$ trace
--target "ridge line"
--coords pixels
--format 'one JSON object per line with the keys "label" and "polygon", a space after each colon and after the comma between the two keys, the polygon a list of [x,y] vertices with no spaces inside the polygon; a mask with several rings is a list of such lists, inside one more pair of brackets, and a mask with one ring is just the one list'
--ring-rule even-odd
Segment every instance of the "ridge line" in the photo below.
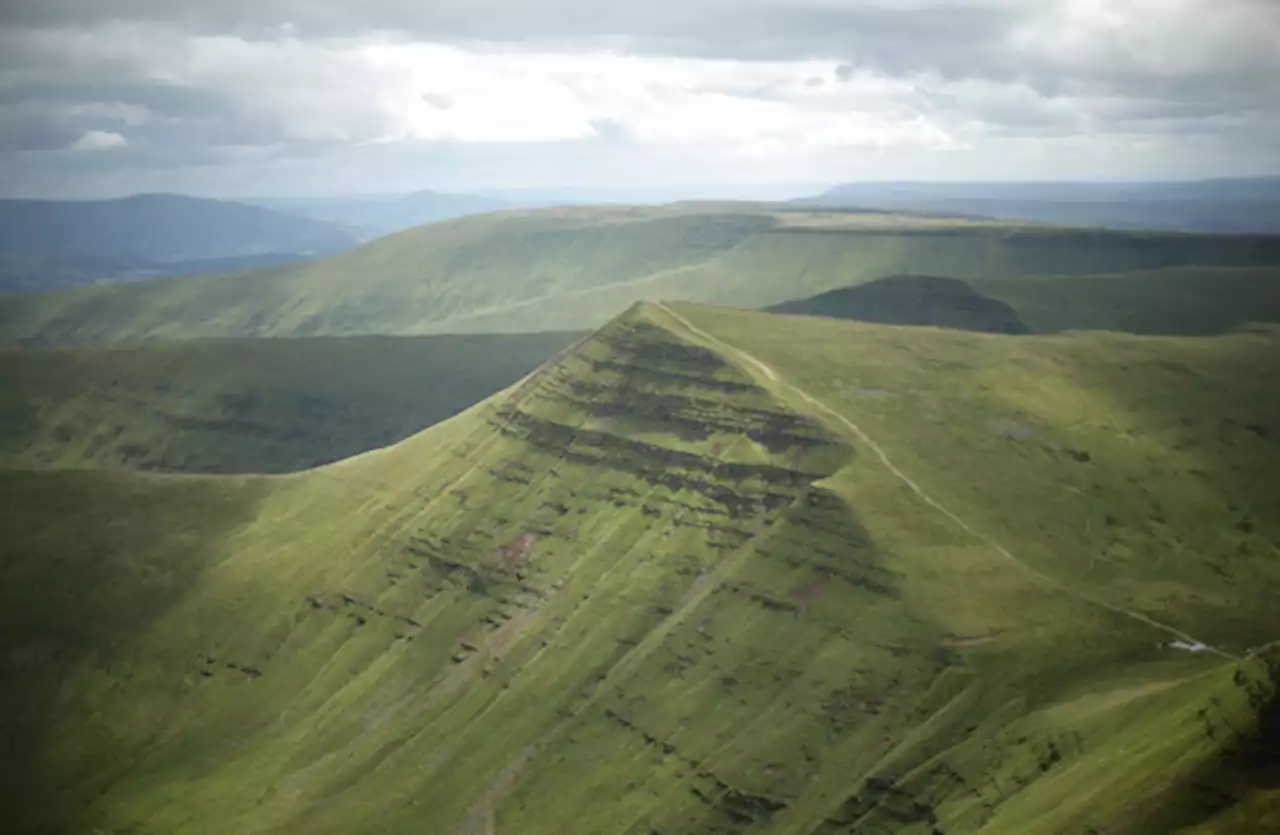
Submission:
{"label": "ridge line", "polygon": [[760,371],[771,381],[778,383],[811,405],[835,418],[848,429],[873,452],[884,466],[923,501],[972,536],[1040,582],[1085,602],[1138,621],[1226,659],[1239,660],[1238,656],[1204,642],[1174,627],[1155,620],[1141,613],[1082,592],[1028,565],[991,537],[975,529],[962,518],[935,499],[897,466],[879,444],[850,419],[794,384],[783,380],[772,367],[747,352],[696,326],[661,302],[655,300],[653,304],[693,334],[709,341]]}

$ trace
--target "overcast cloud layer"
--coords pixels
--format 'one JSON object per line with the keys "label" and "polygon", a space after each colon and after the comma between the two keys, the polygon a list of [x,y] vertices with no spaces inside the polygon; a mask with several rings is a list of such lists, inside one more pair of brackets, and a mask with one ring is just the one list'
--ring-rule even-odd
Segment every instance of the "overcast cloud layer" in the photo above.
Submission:
{"label": "overcast cloud layer", "polygon": [[1271,0],[654,0],[644,3],[599,0],[406,0],[195,0],[16,0],[0,8],[0,191],[10,194],[89,197],[157,189],[217,194],[277,194],[686,183],[834,182],[852,179],[1165,179],[1280,173],[1280,4]]}

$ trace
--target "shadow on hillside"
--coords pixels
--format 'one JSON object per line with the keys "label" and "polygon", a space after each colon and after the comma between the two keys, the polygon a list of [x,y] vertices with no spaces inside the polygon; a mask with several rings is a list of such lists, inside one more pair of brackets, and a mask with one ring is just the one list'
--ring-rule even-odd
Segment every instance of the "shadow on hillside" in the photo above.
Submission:
{"label": "shadow on hillside", "polygon": [[581,336],[573,332],[505,335],[198,340],[32,350],[0,349],[0,467],[66,466],[196,473],[281,473],[313,468],[398,442],[455,415],[512,384]]}
{"label": "shadow on hillside", "polygon": [[1078,331],[1112,331],[1146,335],[1219,335],[1257,324],[1280,323],[1280,268],[1181,267],[1110,275],[1030,276],[970,279],[921,275],[894,275],[769,307],[767,313],[819,316],[896,325],[930,326],[993,333],[1018,334]]}
{"label": "shadow on hillside", "polygon": [[1016,311],[1006,303],[984,295],[960,279],[947,277],[896,275],[769,307],[766,312],[783,314],[821,316],[886,324],[928,326],[997,333],[1021,334],[1030,333],[1030,328],[1020,320]]}
{"label": "shadow on hillside", "polygon": [[204,569],[219,560],[222,535],[251,517],[263,493],[261,484],[191,479],[174,479],[91,472],[0,471],[0,710],[0,810],[7,831],[21,833],[85,832],[84,809],[136,755],[120,740],[138,737],[139,728],[112,727],[96,715],[104,691],[117,698],[121,686],[134,686],[145,671],[130,644],[195,588]]}

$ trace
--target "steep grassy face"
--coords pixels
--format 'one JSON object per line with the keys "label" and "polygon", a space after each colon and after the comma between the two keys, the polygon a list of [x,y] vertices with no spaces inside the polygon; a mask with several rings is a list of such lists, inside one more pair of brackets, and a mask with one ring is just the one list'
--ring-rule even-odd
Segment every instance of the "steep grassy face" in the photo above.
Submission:
{"label": "steep grassy face", "polygon": [[38,343],[205,336],[273,336],[582,330],[603,324],[638,300],[668,298],[758,308],[902,273],[968,279],[1112,273],[1186,265],[1250,267],[1280,265],[1280,236],[1233,236],[1107,231],[867,213],[784,211],[762,204],[679,204],[665,207],[599,207],[498,213],[421,227],[318,262],[224,275],[178,278],[132,285],[0,299],[0,340]]}
{"label": "steep grassy face", "polygon": [[[1114,337],[1001,337],[656,304],[636,308],[504,393],[401,444],[307,473],[279,478],[157,480],[250,491],[252,514],[220,521],[192,547],[100,538],[122,566],[173,548],[193,570],[165,608],[126,636],[54,666],[42,655],[29,664],[58,685],[56,700],[19,687],[15,703],[48,705],[24,761],[35,778],[27,820],[55,808],[69,831],[152,832],[874,833],[1257,832],[1278,820],[1280,796],[1269,777],[1280,660],[1264,643],[1277,637],[1269,608],[1278,586],[1274,523],[1261,516],[1227,534],[1234,513],[1265,506],[1275,447],[1228,445],[1217,422],[1162,425],[1148,406],[1185,395],[1180,369],[1211,372],[1187,408],[1212,399],[1230,420],[1255,422],[1258,364],[1274,354],[1274,337],[1255,333],[1193,343]],[[64,533],[5,551],[0,566],[26,573],[67,551]],[[1097,495],[1119,508],[1110,552],[1075,531]],[[1057,361],[1057,387],[1036,412],[1009,413]],[[130,508],[103,505],[109,513],[166,527],[155,500],[139,495]],[[30,634],[49,607],[12,608],[4,634]],[[75,609],[90,589],[56,589],[61,608]],[[25,529],[45,530],[44,501],[31,502]],[[1200,446],[1156,454],[1173,432]],[[1119,389],[1092,424],[1103,381]],[[51,473],[36,477],[57,493],[73,473]],[[1221,499],[1178,514],[1210,490]],[[113,608],[142,592],[127,582]],[[1146,501],[1170,511],[1154,526]],[[1065,486],[1084,494],[1061,509]]]}
{"label": "steep grassy face", "polygon": [[[55,788],[87,779],[110,780],[136,765],[114,743],[124,724],[114,724],[91,714],[81,714],[73,736],[63,736],[56,719],[75,696],[88,701],[118,699],[125,693],[143,694],[158,681],[182,691],[195,685],[187,672],[174,681],[163,659],[139,654],[132,648],[174,608],[203,584],[203,573],[228,555],[228,536],[253,517],[268,485],[237,479],[186,479],[88,472],[38,473],[0,470],[0,647],[0,711],[5,729],[0,736],[0,803],[8,832],[87,831],[71,824],[78,813]],[[148,726],[145,697],[131,708],[121,702],[116,717],[133,729]],[[63,768],[50,752],[60,747],[76,754],[74,769]]]}
{"label": "steep grassy face", "polygon": [[[1270,638],[1246,628],[1232,636],[1232,624],[1265,623],[1267,603],[1250,604],[1240,588],[1265,583],[1280,534],[1280,522],[1270,510],[1280,499],[1274,472],[1280,462],[1275,415],[1280,413],[1280,342],[1274,329],[1214,339],[1139,338],[1115,334],[1014,339],[948,331],[886,330],[830,320],[786,317],[777,328],[760,327],[753,316],[696,307],[689,319],[772,366],[776,373],[843,414],[858,414],[857,424],[906,472],[943,504],[995,539],[1027,543],[1020,558],[1055,577],[1086,586],[1113,603],[1156,606],[1147,614],[1160,619],[1162,605],[1170,619],[1191,630],[1202,629],[1238,653]],[[851,349],[875,335],[877,347],[852,358]],[[1153,575],[1175,585],[1162,593],[1146,585]]]}
{"label": "steep grassy face", "polygon": [[0,466],[114,467],[190,472],[284,472],[316,466],[396,442],[461,411],[517,380],[580,336],[575,334],[546,334],[390,338],[374,337],[243,340],[200,340],[89,348],[0,350]]}

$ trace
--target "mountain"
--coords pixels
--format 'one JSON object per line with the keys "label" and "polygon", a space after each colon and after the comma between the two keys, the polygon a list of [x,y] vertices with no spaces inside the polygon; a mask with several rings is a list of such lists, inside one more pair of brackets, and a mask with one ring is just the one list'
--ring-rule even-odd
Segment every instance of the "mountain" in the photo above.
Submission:
{"label": "mountain", "polygon": [[514,208],[517,204],[496,198],[467,194],[455,194],[430,191],[421,191],[405,195],[320,199],[281,199],[252,201],[269,209],[331,223],[348,230],[365,240],[371,240],[424,224],[476,214]]}
{"label": "mountain", "polygon": [[797,205],[922,211],[1050,223],[1121,228],[1154,228],[1229,233],[1280,232],[1280,176],[1245,179],[1222,179],[1187,182],[1091,183],[983,183],[868,182],[839,185],[815,197],[795,201]]}
{"label": "mountain", "polygon": [[1197,234],[1076,229],[900,214],[792,210],[752,203],[686,203],[660,207],[568,207],[487,214],[419,227],[322,260],[234,274],[178,278],[0,299],[0,340],[42,343],[215,336],[277,336],[583,330],[599,326],[639,299],[670,298],[760,308],[892,275],[931,275],[971,281],[1015,280],[1030,276],[1109,274],[1197,265],[1216,268],[1280,267],[1280,236]]}
{"label": "mountain", "polygon": [[960,279],[929,276],[892,276],[859,285],[835,290],[805,299],[795,300],[767,308],[771,313],[822,316],[892,324],[934,326],[1000,333],[1029,333],[1029,328],[1018,317],[1017,312],[1005,302],[984,295]]}
{"label": "mountain", "polygon": [[[331,224],[290,216],[243,204],[176,195],[140,195],[117,200],[85,201],[0,200],[0,291],[42,290],[101,281],[119,281],[172,273],[189,273],[197,261],[202,268],[219,268],[219,259],[251,259],[296,260],[335,253],[356,243],[350,234]],[[256,267],[261,260],[236,265]]]}
{"label": "mountain", "polygon": [[1263,833],[1279,824],[1280,662],[1274,604],[1280,585],[1278,331],[1265,329],[1197,339],[1101,334],[1005,336],[668,304],[641,304],[564,352],[515,386],[400,444],[302,474],[266,477],[15,470],[0,472],[0,716],[0,790],[10,831],[180,833],[792,833],[805,835]]}
{"label": "mountain", "polygon": [[396,442],[459,412],[512,383],[581,336],[577,334],[546,333],[529,335],[192,340],[164,343],[40,349],[0,349],[0,466],[113,467],[190,472],[284,472],[312,467]]}

